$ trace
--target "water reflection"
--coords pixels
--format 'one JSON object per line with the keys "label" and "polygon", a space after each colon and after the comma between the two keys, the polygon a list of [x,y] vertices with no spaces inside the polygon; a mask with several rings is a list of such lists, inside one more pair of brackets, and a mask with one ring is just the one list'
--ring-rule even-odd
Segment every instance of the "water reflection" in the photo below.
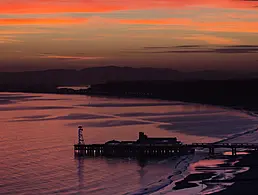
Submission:
{"label": "water reflection", "polygon": [[84,159],[81,157],[76,157],[75,159],[77,162],[77,166],[78,182],[79,182],[78,189],[79,194],[81,194],[83,192],[84,186]]}
{"label": "water reflection", "polygon": [[138,164],[141,168],[143,168],[147,165],[148,161],[146,158],[142,157],[139,157],[136,159]]}
{"label": "water reflection", "polygon": [[[124,187],[120,190],[125,193],[141,186],[146,185],[146,181],[149,177],[145,176],[149,171],[145,168],[148,162],[146,159],[138,159],[116,158],[94,157],[82,157],[74,156],[75,165],[77,172],[77,182],[78,180],[77,189],[78,194],[101,194],[103,190],[103,194],[115,194],[122,185]],[[134,183],[133,185],[128,185],[128,180]]]}
{"label": "water reflection", "polygon": [[97,156],[98,157],[90,156],[81,156],[75,155],[74,158],[77,162],[78,160],[78,167],[77,165],[78,172],[79,174],[79,169],[83,170],[83,165],[84,161],[88,161],[91,163],[93,163],[95,160],[95,163],[99,164],[101,162],[105,162],[106,165],[114,165],[122,163],[125,164],[137,164],[140,168],[144,168],[151,160],[144,157],[130,158],[122,158],[116,157],[118,158],[112,158]]}
{"label": "water reflection", "polygon": [[[139,131],[143,131],[152,137],[176,137],[184,143],[201,142],[214,142],[219,140],[218,136],[214,137],[214,132],[218,134],[223,130],[223,138],[235,132],[241,132],[246,129],[245,123],[252,124],[257,121],[252,117],[233,111],[226,111],[222,109],[210,107],[196,107],[190,104],[178,103],[161,103],[157,100],[144,100],[92,98],[85,96],[49,95],[43,94],[37,97],[33,94],[0,94],[0,116],[1,128],[0,135],[1,139],[0,144],[1,152],[0,175],[4,177],[0,182],[1,190],[0,194],[17,194],[17,191],[24,194],[32,194],[36,192],[40,194],[88,194],[92,195],[113,194],[122,194],[144,188],[152,183],[160,183],[159,181],[174,173],[176,160],[166,161],[156,160],[151,162],[144,159],[110,159],[98,158],[94,159],[88,158],[74,159],[72,155],[72,145],[77,138],[77,124],[87,124],[85,138],[86,144],[97,143],[104,143],[109,140],[115,139],[120,140],[136,140]],[[244,137],[244,142],[256,141],[258,135],[254,133]],[[211,132],[206,129],[213,129],[210,120],[214,121],[216,115],[216,125],[218,129]],[[231,122],[225,129],[225,123],[220,121],[232,119],[228,116],[234,116],[233,119],[237,122]],[[93,104],[93,106],[75,106],[73,105]],[[165,131],[160,125],[169,125]],[[129,105],[119,107],[118,102]],[[183,164],[182,169],[187,165]],[[72,127],[68,125],[74,123]],[[242,123],[238,121],[247,121]]]}
{"label": "water reflection", "polygon": [[[251,152],[242,151],[238,151],[237,150],[236,155],[246,155],[250,153]],[[232,152],[231,151],[227,151],[223,153],[223,155],[230,156],[232,156]]]}

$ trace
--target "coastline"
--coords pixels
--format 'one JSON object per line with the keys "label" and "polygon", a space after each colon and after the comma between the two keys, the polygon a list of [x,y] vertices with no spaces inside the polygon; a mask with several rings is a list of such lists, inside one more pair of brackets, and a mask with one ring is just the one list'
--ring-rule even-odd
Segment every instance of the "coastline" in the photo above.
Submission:
{"label": "coastline", "polygon": [[[247,104],[246,99],[234,102],[234,98],[232,101],[223,101],[219,100],[219,101],[212,97],[208,97],[203,99],[198,97],[197,98],[193,97],[186,97],[182,94],[183,96],[180,95],[175,97],[163,92],[162,93],[152,92],[149,93],[145,92],[126,92],[127,88],[123,89],[118,88],[117,91],[113,89],[109,89],[109,83],[102,85],[98,90],[98,85],[94,86],[94,85],[87,89],[86,90],[82,89],[78,90],[68,89],[70,88],[64,89],[60,89],[52,93],[56,94],[77,95],[85,95],[95,97],[108,97],[130,99],[148,99],[168,101],[176,101],[200,105],[214,106],[226,109],[231,109],[239,111],[244,112],[252,116],[258,116],[258,109],[257,105]],[[139,87],[136,91],[142,88]],[[122,86],[119,85],[118,87]]]}
{"label": "coastline", "polygon": [[[252,152],[246,155],[235,164],[231,166],[237,168],[249,167],[250,169],[242,173],[234,174],[234,178],[227,180],[221,180],[218,182],[227,183],[234,183],[226,188],[210,194],[217,195],[241,195],[246,193],[246,191],[248,195],[256,195],[256,189],[258,192],[258,176],[256,176],[256,170],[258,173],[258,160],[256,161],[254,160],[258,159],[258,154],[257,152]],[[145,99],[150,99],[168,101],[177,101],[199,105],[214,106],[219,107],[224,109],[235,110],[249,115],[253,117],[258,117],[257,110],[253,110],[252,107],[248,108],[245,106],[238,106],[226,105],[215,103],[204,103],[193,101],[189,101],[175,100],[168,98],[164,98],[152,96],[145,96],[125,95],[121,95],[121,96],[109,93],[100,95],[101,94],[94,94],[78,94],[81,95],[85,95],[97,97],[107,97],[122,98]],[[197,174],[191,173],[183,179],[178,181],[175,181],[173,189],[176,190],[198,187],[199,184],[193,183],[199,181],[200,177],[207,178],[205,179],[210,179],[215,175],[212,172],[208,173],[202,172],[204,173]],[[257,131],[258,131],[258,128],[257,128],[244,132],[240,136]],[[228,138],[218,141],[221,142],[225,141],[231,138]],[[227,165],[227,161],[226,161],[224,165]],[[245,189],[248,188],[248,191]],[[209,188],[209,186],[206,187]]]}
{"label": "coastline", "polygon": [[258,171],[258,153],[256,152],[251,152],[251,153],[243,157],[239,162],[235,164],[235,167],[249,167],[250,169],[242,173],[236,174],[234,178],[230,181],[234,182],[232,186],[230,186],[224,190],[221,191],[213,194],[214,195],[241,195],[245,194],[250,195],[257,195],[258,187],[258,177],[257,173]]}
{"label": "coastline", "polygon": [[93,92],[89,92],[86,90],[79,91],[81,90],[75,90],[69,93],[70,92],[61,92],[57,90],[58,91],[52,92],[46,92],[22,91],[16,90],[18,91],[0,91],[2,93],[24,93],[41,94],[70,95],[80,95],[92,97],[103,97],[101,98],[107,97],[121,99],[119,98],[128,99],[150,99],[154,100],[171,101],[175,101],[192,104],[199,105],[212,106],[220,108],[234,110],[238,111],[243,112],[251,116],[258,117],[258,109],[253,109],[252,106],[248,107],[244,105],[238,105],[240,106],[233,105],[229,105],[221,103],[217,103],[210,101],[206,102],[194,101],[180,99],[174,98],[176,99],[157,96],[151,95],[153,94],[147,95],[139,95],[119,94],[114,94],[107,92],[98,93]]}
{"label": "coastline", "polygon": [[[250,154],[244,155],[242,159],[238,159],[240,161],[230,167],[240,169],[244,167],[249,167],[250,169],[242,173],[232,174],[235,176],[229,180],[223,180],[223,178],[218,181],[218,183],[234,183],[229,186],[212,193],[210,194],[217,195],[241,195],[246,193],[245,187],[249,189],[248,195],[256,195],[256,187],[258,189],[258,182],[258,175],[257,179],[253,179],[256,177],[256,171],[258,171],[253,169],[253,163],[251,159],[258,158],[258,153],[251,152]],[[150,99],[168,101],[177,101],[199,105],[213,106],[228,110],[235,110],[244,113],[253,117],[258,117],[258,114],[254,110],[246,108],[245,106],[232,106],[214,103],[204,103],[188,101],[175,100],[169,99],[171,98],[166,98],[147,96],[142,97],[142,96],[123,95],[121,96],[110,94],[104,94],[102,95],[98,94],[94,95],[93,93],[88,96],[101,97],[126,98],[141,99]],[[200,178],[205,179],[212,179],[212,177],[216,175],[214,171],[207,172],[203,171],[200,173],[191,173],[181,180],[176,180],[174,184],[173,190],[178,191],[176,190],[181,190],[189,188],[189,189],[200,186],[197,183],[201,184]],[[239,136],[258,131],[258,127],[245,132],[242,132]],[[228,137],[228,138],[218,141],[219,142],[230,140],[235,138]],[[209,184],[205,183],[207,188],[212,188],[214,184]],[[228,165],[229,156],[224,164],[220,165],[223,166]],[[258,168],[258,159],[256,163]],[[215,159],[219,157],[219,156],[215,156]]]}
{"label": "coastline", "polygon": [[[251,192],[256,190],[256,186],[258,191],[258,185],[254,185],[258,183],[258,175],[256,178],[256,172],[258,169],[256,171],[256,165],[258,167],[258,162],[252,162],[256,159],[258,159],[258,154],[256,153],[251,153],[234,165],[236,167],[242,167],[240,166],[250,167],[250,170],[247,171],[243,173],[238,174],[231,180],[227,182],[234,182],[234,184],[226,189],[222,191],[214,193],[212,194],[219,195],[244,194],[246,190],[244,191],[240,191],[245,188],[252,189],[249,194],[253,195],[252,194]],[[176,188],[180,189],[191,188],[197,186],[193,184],[189,184],[189,182],[198,180],[200,177],[200,175],[195,175],[190,173],[186,178],[186,182],[175,182],[179,184]],[[245,110],[234,107],[212,104],[200,103],[185,101],[180,101],[183,102],[199,105],[203,105],[220,107],[224,109],[231,109],[246,113],[252,116],[257,117],[257,115],[251,111],[249,110]],[[163,98],[143,97],[127,96],[127,99],[128,98],[141,99],[152,99],[159,100],[174,101],[171,99]],[[96,95],[96,96],[101,97],[110,97],[125,98],[124,96],[102,95]],[[212,176],[212,174],[208,175],[204,173],[201,177],[205,177]],[[88,95],[86,94],[69,94],[72,95]],[[63,94],[55,93],[59,95],[65,95]],[[95,96],[91,94],[90,96]],[[256,131],[258,130],[257,128]],[[256,194],[258,193],[253,193]]]}

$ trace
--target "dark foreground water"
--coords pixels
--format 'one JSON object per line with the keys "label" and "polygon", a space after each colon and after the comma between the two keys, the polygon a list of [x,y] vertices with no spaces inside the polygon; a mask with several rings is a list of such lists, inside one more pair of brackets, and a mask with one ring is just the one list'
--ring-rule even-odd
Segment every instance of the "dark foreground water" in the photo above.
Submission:
{"label": "dark foreground water", "polygon": [[[73,155],[73,146],[77,138],[77,125],[83,125],[85,141],[89,143],[101,143],[111,139],[130,140],[136,140],[139,131],[143,131],[150,136],[167,136],[176,137],[185,143],[198,142],[212,142],[231,137],[241,132],[253,129],[257,124],[257,118],[235,111],[231,111],[220,108],[175,102],[170,102],[154,100],[144,100],[97,98],[83,96],[1,93],[0,102],[0,194],[6,195],[11,194],[88,194],[92,195],[115,194],[146,194],[146,192],[156,194],[198,194],[204,188],[200,186],[190,190],[172,191],[174,181],[183,177],[193,171],[192,167],[201,159],[206,155],[205,151],[198,151],[195,156],[185,156],[180,158],[149,162],[143,167],[139,162],[128,159],[122,159],[118,160],[101,158],[95,159],[90,158],[80,159],[75,159]],[[247,133],[240,138],[238,137],[227,141],[255,141],[258,136],[256,132]],[[214,161],[199,161],[204,162],[206,167],[215,162]]]}

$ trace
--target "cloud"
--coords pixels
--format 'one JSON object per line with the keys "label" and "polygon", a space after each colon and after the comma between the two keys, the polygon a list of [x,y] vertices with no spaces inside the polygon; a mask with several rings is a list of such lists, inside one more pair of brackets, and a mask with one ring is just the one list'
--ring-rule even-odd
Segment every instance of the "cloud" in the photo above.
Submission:
{"label": "cloud", "polygon": [[207,22],[199,21],[194,20],[185,18],[164,18],[162,19],[127,19],[119,20],[117,21],[121,24],[142,25],[155,25],[162,26],[167,25],[167,27],[171,26],[175,26],[180,29],[191,30],[203,31],[218,32],[235,32],[254,33],[258,33],[258,22],[256,21],[220,21],[216,22],[212,21]]}
{"label": "cloud", "polygon": [[192,21],[193,20],[188,19],[176,18],[166,18],[162,19],[127,19],[119,20],[119,23],[124,24],[132,24],[149,25],[191,25]]}
{"label": "cloud", "polygon": [[90,41],[95,40],[99,40],[104,38],[100,36],[93,36],[95,37],[80,38],[65,37],[59,38],[54,38],[51,40],[56,41],[81,41],[79,42],[84,41],[92,40]]}
{"label": "cloud", "polygon": [[[37,63],[39,68],[55,66],[58,60],[65,67],[79,67],[99,65],[106,63],[131,65],[137,64],[153,66],[157,64],[161,66],[171,66],[185,68],[189,62],[185,59],[177,59],[176,54],[172,64],[172,59],[160,61],[160,55],[154,56],[141,55],[135,56],[120,55],[119,50],[126,48],[132,50],[145,46],[170,43],[175,45],[179,44],[178,48],[163,48],[163,50],[154,50],[149,52],[164,53],[256,53],[256,48],[252,49],[212,48],[202,47],[197,45],[215,44],[224,45],[237,45],[250,43],[257,44],[258,23],[256,11],[257,1],[225,0],[140,0],[115,0],[109,1],[97,0],[0,0],[0,35],[16,35],[17,37],[0,38],[1,50],[19,50],[23,48],[20,54],[9,54],[0,58],[3,67],[19,67],[19,69],[38,69],[33,64]],[[50,54],[38,55],[46,51],[51,52]],[[100,32],[105,36],[96,36]],[[147,53],[146,49],[138,52]],[[25,44],[18,44],[23,40]],[[6,48],[6,43],[11,44]],[[195,64],[190,67],[200,66]],[[84,54],[78,54],[81,50]],[[200,57],[203,61],[208,60]],[[212,64],[218,63],[213,60]],[[89,47],[94,44],[94,48]]]}
{"label": "cloud", "polygon": [[64,38],[57,38],[51,39],[54,41],[81,41],[84,39],[78,38],[71,38],[68,37]]}
{"label": "cloud", "polygon": [[179,48],[198,48],[203,46],[200,45],[180,45],[175,47]]}
{"label": "cloud", "polygon": [[95,60],[102,59],[105,57],[95,56],[70,56],[54,55],[47,55],[43,54],[39,57],[42,58],[53,59],[68,60]]}
{"label": "cloud", "polygon": [[0,39],[0,44],[6,44],[15,43],[19,43],[24,42],[15,38],[17,37],[13,36],[1,36]]}
{"label": "cloud", "polygon": [[251,13],[240,13],[236,12],[234,13],[226,13],[221,15],[221,17],[225,18],[238,19],[258,19],[258,12],[257,14]]}
{"label": "cloud", "polygon": [[258,45],[233,45],[229,46],[226,47],[228,47],[231,48],[229,47],[236,48],[258,48]]}
{"label": "cloud", "polygon": [[173,50],[161,51],[145,52],[143,53],[150,53],[157,54],[172,53],[215,53],[214,50],[207,50],[203,49],[201,50]]}
{"label": "cloud", "polygon": [[[141,53],[153,53],[157,54],[174,53],[218,53],[225,54],[254,53],[258,53],[258,46],[256,45],[238,45],[218,46],[205,46],[197,45],[197,47],[185,47],[183,44],[182,46],[178,45],[180,46],[162,47],[145,47],[141,49],[143,50],[138,52]],[[135,52],[129,52],[132,53],[137,53],[137,51],[133,51]],[[172,50],[167,50],[170,49]]]}
{"label": "cloud", "polygon": [[94,13],[110,12],[122,10],[133,10],[146,9],[167,8],[171,9],[178,8],[198,6],[214,7],[225,8],[236,8],[241,9],[245,8],[254,9],[258,5],[257,1],[226,0],[186,0],[182,1],[174,0],[162,0],[164,1],[156,0],[132,0],[129,2],[126,0],[115,0],[111,1],[99,0],[75,0],[71,1],[57,0],[35,0],[28,2],[28,0],[11,0],[5,1],[1,1],[0,13],[16,14],[35,13],[33,14],[44,13],[70,13],[89,12]]}
{"label": "cloud", "polygon": [[45,1],[39,0],[30,1],[29,6],[27,0],[11,0],[7,2],[6,1],[2,2],[1,3],[0,13],[17,14],[29,14],[50,13],[62,13],[95,12],[108,12],[116,10],[121,10],[125,9],[125,6],[119,5],[121,3],[99,2],[95,1],[97,0],[86,1],[82,1],[76,0],[72,1],[52,0]]}
{"label": "cloud", "polygon": [[[258,4],[257,1],[242,1],[228,0],[230,1],[220,0],[215,1],[213,0],[187,0],[183,1],[169,0],[160,1],[156,0],[148,0],[150,1],[143,0],[139,1],[133,0],[129,3],[125,2],[125,0],[106,1],[102,0],[81,1],[77,0],[73,1],[49,0],[48,1],[36,0],[30,3],[30,7],[25,0],[10,0],[9,3],[1,2],[0,13],[0,25],[17,25],[68,24],[81,24],[88,23],[87,27],[96,28],[99,26],[107,28],[111,28],[111,26],[115,28],[119,25],[137,25],[137,26],[168,29],[176,29],[202,31],[215,32],[229,32],[258,33],[258,24],[257,20],[258,16],[253,10],[249,14],[245,9],[246,6],[250,8]],[[144,14],[146,10],[164,8],[166,9],[166,13],[162,18],[150,18],[151,14],[146,18]],[[195,14],[181,15],[173,10],[169,12],[167,10],[177,8],[179,7],[189,7]],[[198,13],[198,7],[192,7],[195,6],[201,6],[201,10],[209,9],[209,7],[224,8],[216,15],[218,10],[214,9],[212,13],[202,12]],[[229,11],[225,13],[225,7],[233,8],[235,7],[243,9],[240,11]],[[132,10],[139,10],[140,15],[134,16]],[[64,18],[64,16],[69,16],[69,18]],[[106,12],[113,12],[107,14]],[[87,18],[82,18],[86,16]]]}
{"label": "cloud", "polygon": [[144,47],[142,48],[148,50],[159,49],[168,49],[183,48],[199,48],[203,46],[201,45],[180,45],[176,46],[168,46],[154,47],[156,46],[152,47]]}
{"label": "cloud", "polygon": [[219,32],[235,32],[240,33],[238,32],[249,33],[258,33],[258,22],[252,22],[236,21],[232,22],[232,21],[230,22],[195,22],[193,25],[196,30],[204,31]]}
{"label": "cloud", "polygon": [[49,25],[64,24],[79,24],[87,22],[88,20],[84,18],[0,18],[0,25],[5,25],[3,26],[10,25],[40,25],[45,24]]}
{"label": "cloud", "polygon": [[38,34],[47,33],[51,33],[54,31],[39,30],[34,29],[32,30],[28,31],[30,30],[0,30],[0,35],[16,35],[31,34]]}
{"label": "cloud", "polygon": [[230,38],[219,37],[210,35],[205,35],[199,34],[186,37],[188,36],[182,38],[182,39],[189,40],[194,40],[203,41],[209,44],[228,45],[233,44],[238,44],[239,42],[238,40]]}
{"label": "cloud", "polygon": [[258,46],[256,49],[255,47],[251,48],[250,47],[246,48],[242,47],[243,48],[237,47],[239,48],[232,48],[226,47],[224,48],[219,48],[214,50],[214,52],[219,53],[258,53]]}

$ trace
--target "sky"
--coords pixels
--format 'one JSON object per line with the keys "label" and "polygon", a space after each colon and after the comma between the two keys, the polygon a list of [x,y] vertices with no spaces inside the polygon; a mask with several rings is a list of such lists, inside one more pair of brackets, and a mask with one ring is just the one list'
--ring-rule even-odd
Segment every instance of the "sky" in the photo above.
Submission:
{"label": "sky", "polygon": [[180,70],[228,70],[253,71],[258,70],[258,0],[129,0],[5,0],[0,0],[0,71],[19,71],[45,69],[79,69],[89,67],[113,65],[117,66],[150,67],[170,68]]}

